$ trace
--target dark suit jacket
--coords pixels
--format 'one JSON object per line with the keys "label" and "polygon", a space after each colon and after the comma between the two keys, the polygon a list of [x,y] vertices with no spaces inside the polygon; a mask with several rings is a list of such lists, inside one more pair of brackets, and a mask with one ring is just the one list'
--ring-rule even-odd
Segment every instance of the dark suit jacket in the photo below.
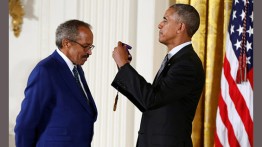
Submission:
{"label": "dark suit jacket", "polygon": [[22,103],[21,110],[17,117],[15,129],[15,139],[17,147],[90,147],[93,135],[93,126],[97,116],[97,110],[93,99],[86,82],[82,68],[78,65],[78,70],[83,84],[88,96],[90,103],[88,104],[83,94],[77,84],[72,73],[63,59],[55,50],[54,53],[45,59],[39,62],[30,74],[25,92],[25,97]]}
{"label": "dark suit jacket", "polygon": [[204,72],[201,61],[193,49],[192,45],[190,44],[179,51],[170,59],[158,79],[154,80],[153,84],[148,83],[144,78],[137,73],[135,69],[130,66],[130,64],[126,64],[120,69],[112,83],[112,86],[119,90],[124,95],[141,111],[143,112],[137,143],[137,147],[192,147],[191,135],[192,131],[192,123],[200,96],[202,92],[204,83]]}

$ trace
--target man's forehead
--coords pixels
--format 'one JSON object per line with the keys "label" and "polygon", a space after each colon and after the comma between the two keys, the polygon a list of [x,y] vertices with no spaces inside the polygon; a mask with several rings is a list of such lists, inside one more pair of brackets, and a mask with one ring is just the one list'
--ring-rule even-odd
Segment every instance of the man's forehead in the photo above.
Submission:
{"label": "man's forehead", "polygon": [[170,8],[166,10],[164,17],[166,18],[171,17],[174,13],[175,12],[174,9]]}

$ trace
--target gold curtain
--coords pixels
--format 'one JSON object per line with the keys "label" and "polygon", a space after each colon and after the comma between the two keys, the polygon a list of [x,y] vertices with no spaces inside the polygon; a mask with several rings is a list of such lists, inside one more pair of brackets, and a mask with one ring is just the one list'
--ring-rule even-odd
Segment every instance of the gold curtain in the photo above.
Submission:
{"label": "gold curtain", "polygon": [[193,129],[192,136],[194,147],[210,147],[214,146],[214,139],[216,115],[219,93],[220,95],[220,81],[224,55],[225,51],[225,42],[229,19],[232,6],[232,0],[170,0],[170,5],[176,3],[180,3],[189,4],[195,7],[198,11],[200,15],[201,22],[200,23],[200,27],[196,34],[193,36],[192,41],[193,46],[202,61],[205,71],[206,78],[204,90],[200,99],[195,117],[193,123]]}

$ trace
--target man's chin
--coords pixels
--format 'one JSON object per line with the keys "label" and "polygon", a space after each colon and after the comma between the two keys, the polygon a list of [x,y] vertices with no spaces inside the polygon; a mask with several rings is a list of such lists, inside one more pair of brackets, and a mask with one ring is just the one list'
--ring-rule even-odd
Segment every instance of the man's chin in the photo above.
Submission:
{"label": "man's chin", "polygon": [[79,64],[82,65],[86,62],[86,60],[82,62]]}
{"label": "man's chin", "polygon": [[83,61],[78,62],[78,65],[82,65],[88,60],[86,59],[81,60]]}
{"label": "man's chin", "polygon": [[85,62],[81,63],[78,64],[82,66],[83,65],[84,65]]}
{"label": "man's chin", "polygon": [[159,42],[163,44],[164,44],[164,41],[159,38]]}

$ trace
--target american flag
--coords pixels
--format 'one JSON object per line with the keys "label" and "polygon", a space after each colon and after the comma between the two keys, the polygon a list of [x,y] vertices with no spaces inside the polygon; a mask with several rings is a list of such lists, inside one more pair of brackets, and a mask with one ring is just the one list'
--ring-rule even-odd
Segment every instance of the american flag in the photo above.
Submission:
{"label": "american flag", "polygon": [[221,90],[218,102],[218,106],[216,118],[216,124],[215,141],[214,145],[217,147],[253,147],[253,0],[234,0],[232,6],[232,10],[228,28],[226,46],[226,52],[221,77]]}

